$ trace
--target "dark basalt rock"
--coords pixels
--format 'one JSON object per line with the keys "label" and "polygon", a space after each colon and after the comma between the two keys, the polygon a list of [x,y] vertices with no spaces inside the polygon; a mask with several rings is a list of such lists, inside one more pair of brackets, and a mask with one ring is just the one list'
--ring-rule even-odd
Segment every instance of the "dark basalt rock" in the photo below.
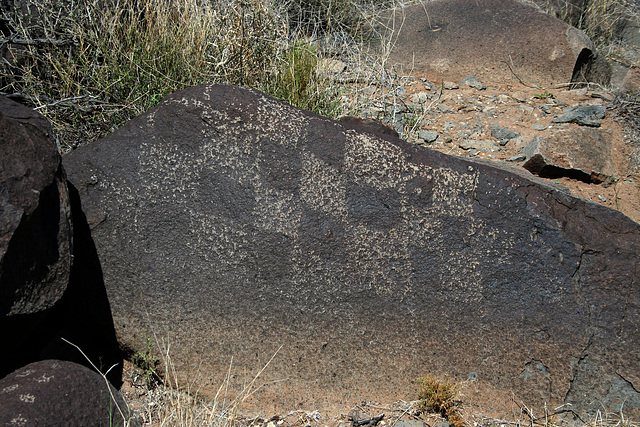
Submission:
{"label": "dark basalt rock", "polygon": [[70,362],[55,360],[46,360],[27,365],[0,380],[0,425],[47,426],[61,425],[76,426],[110,426],[123,425],[140,426],[139,422],[130,411],[121,394],[99,374],[83,366]]}
{"label": "dark basalt rock", "polygon": [[71,221],[69,197],[65,176],[61,166],[61,160],[52,137],[50,124],[40,114],[19,104],[0,97],[0,189],[2,210],[0,214],[0,254],[1,258],[0,281],[0,316],[27,315],[44,311],[52,307],[62,296],[68,285],[72,259],[71,250],[72,225]]}
{"label": "dark basalt rock", "polygon": [[109,378],[116,385],[121,384],[121,356],[117,344],[101,272],[94,245],[75,190],[68,187],[61,160],[51,133],[51,126],[42,115],[22,105],[0,97],[0,340],[5,351],[0,352],[0,377],[33,361],[51,358],[64,359],[87,363],[80,353],[59,338],[64,337],[79,345],[95,363],[117,364],[118,368],[111,371]]}
{"label": "dark basalt rock", "polygon": [[579,105],[565,108],[562,114],[552,120],[552,123],[574,123],[585,126],[596,127],[600,127],[601,123],[600,120],[604,119],[606,110],[606,106],[596,105]]}
{"label": "dark basalt rock", "polygon": [[[179,91],[105,139],[65,155],[64,162],[71,181],[79,190],[101,261],[118,337],[123,344],[136,350],[154,333],[168,344],[177,374],[192,377],[200,370],[202,391],[215,394],[231,364],[239,390],[274,356],[256,384],[264,385],[245,402],[262,413],[297,408],[344,411],[363,400],[388,401],[415,398],[412,380],[427,373],[446,374],[460,381],[474,374],[473,391],[465,397],[482,405],[486,413],[505,414],[514,393],[532,408],[562,404],[567,397],[579,409],[594,401],[614,402],[640,386],[640,363],[634,350],[640,347],[639,277],[640,226],[619,213],[559,191],[523,172],[448,156],[390,137],[358,132],[349,126],[296,109],[255,91],[229,86],[207,85]],[[625,415],[640,409],[627,401]],[[632,387],[620,392],[621,377]],[[595,387],[594,381],[611,387]]]}

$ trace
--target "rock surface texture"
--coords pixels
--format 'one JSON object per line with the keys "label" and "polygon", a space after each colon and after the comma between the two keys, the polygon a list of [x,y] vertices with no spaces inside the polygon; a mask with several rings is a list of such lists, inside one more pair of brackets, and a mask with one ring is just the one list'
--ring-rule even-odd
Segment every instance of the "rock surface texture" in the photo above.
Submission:
{"label": "rock surface texture", "polygon": [[[51,135],[51,126],[39,113],[0,96],[0,340],[5,351],[0,352],[0,378],[27,363],[47,358],[62,358],[87,363],[78,351],[59,339],[64,337],[81,346],[93,361],[110,365],[121,361],[95,249],[75,191],[68,187],[60,156]],[[120,384],[119,369],[114,369],[109,378],[116,384]]]}
{"label": "rock surface texture", "polygon": [[298,408],[339,412],[359,401],[391,401],[415,398],[414,378],[428,373],[452,375],[457,380],[473,379],[468,397],[489,412],[505,414],[513,392],[530,406],[556,405],[566,400],[585,409],[593,402],[613,409],[625,403],[625,414],[640,410],[636,403],[640,384],[639,282],[640,226],[617,212],[574,197],[523,172],[449,156],[373,132],[357,132],[352,127],[301,111],[253,91],[229,86],[207,85],[180,91],[100,142],[79,148],[63,158],[70,180],[78,188],[99,254],[119,340],[135,350],[154,333],[168,343],[177,372],[192,378],[200,371],[203,390],[216,393],[231,362],[238,386],[246,383],[274,356],[257,383],[265,385],[246,402],[263,413]]}
{"label": "rock surface texture", "polygon": [[86,367],[70,362],[55,360],[46,360],[27,365],[0,380],[0,426],[52,426],[57,425],[80,426],[123,426],[127,420],[132,427],[141,425],[132,416],[121,394],[100,375]]}
{"label": "rock surface texture", "polygon": [[577,81],[593,81],[603,84],[609,83],[610,71],[605,61],[596,57],[593,44],[584,33],[558,19],[551,17],[535,7],[515,0],[489,0],[479,1],[457,0],[436,0],[395,10],[382,18],[382,24],[378,30],[384,33],[393,32],[391,39],[393,43],[387,63],[402,68],[403,72],[430,78],[434,80],[462,79],[475,74],[482,82],[515,82],[519,80],[545,87]]}

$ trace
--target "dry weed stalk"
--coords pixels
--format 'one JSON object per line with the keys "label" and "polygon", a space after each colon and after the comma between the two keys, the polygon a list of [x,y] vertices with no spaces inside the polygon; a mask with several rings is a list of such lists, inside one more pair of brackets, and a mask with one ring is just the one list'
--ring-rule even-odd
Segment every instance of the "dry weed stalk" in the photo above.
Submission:
{"label": "dry weed stalk", "polygon": [[142,413],[144,425],[175,426],[208,426],[225,427],[242,423],[243,418],[240,412],[243,403],[263,386],[257,384],[261,376],[281,350],[283,345],[279,347],[265,364],[237,394],[231,396],[232,381],[233,359],[230,363],[225,376],[212,400],[201,397],[201,385],[204,381],[199,370],[186,379],[178,372],[171,356],[171,344],[157,338],[154,333],[154,340],[156,348],[161,349],[160,357],[164,372],[162,376],[163,381],[152,385],[146,382],[138,385],[145,398],[143,408],[136,408]]}

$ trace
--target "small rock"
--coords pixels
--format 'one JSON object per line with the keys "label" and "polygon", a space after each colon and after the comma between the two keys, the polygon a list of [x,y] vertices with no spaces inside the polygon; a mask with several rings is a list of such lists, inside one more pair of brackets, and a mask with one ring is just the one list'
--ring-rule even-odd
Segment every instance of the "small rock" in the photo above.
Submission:
{"label": "small rock", "polygon": [[394,424],[394,427],[424,427],[425,423],[421,420],[410,420],[408,421],[399,421]]}
{"label": "small rock", "polygon": [[422,91],[414,94],[411,99],[411,102],[415,104],[423,104],[428,100],[430,96],[427,92]]}
{"label": "small rock", "polygon": [[509,96],[505,94],[502,94],[497,96],[496,101],[499,103],[504,103],[508,102],[510,97]]}
{"label": "small rock", "polygon": [[517,101],[523,103],[527,102],[527,98],[523,94],[519,92],[515,92],[510,95],[511,97],[512,98]]}
{"label": "small rock", "polygon": [[424,130],[420,130],[418,133],[418,137],[422,139],[427,143],[432,143],[436,141],[439,136],[438,132],[434,131]]}
{"label": "small rock", "polygon": [[532,114],[535,108],[528,105],[518,105],[518,108],[523,112],[527,114]]}
{"label": "small rock", "polygon": [[605,197],[601,195],[596,196],[598,197],[598,198],[601,202],[605,202],[607,201],[606,197]]}
{"label": "small rock", "polygon": [[512,162],[521,162],[525,160],[526,160],[526,155],[521,153],[516,155],[515,155],[508,158],[507,161]]}
{"label": "small rock", "polygon": [[539,131],[543,131],[547,129],[547,126],[545,125],[537,124],[533,124],[532,127],[535,130]]}
{"label": "small rock", "polygon": [[488,153],[489,152],[494,152],[499,150],[499,148],[493,141],[486,139],[479,140],[473,139],[466,139],[459,142],[459,147],[466,150],[473,150],[473,149]]}
{"label": "small rock", "polygon": [[437,89],[436,85],[435,85],[424,78],[420,78],[426,90],[430,90],[429,91]]}
{"label": "small rock", "polygon": [[601,124],[600,120],[605,117],[606,107],[599,105],[581,105],[577,106],[569,107],[563,110],[563,114],[557,117],[552,120],[553,123],[575,123],[581,125],[595,127],[599,127]]}
{"label": "small rock", "polygon": [[487,86],[479,81],[478,80],[476,76],[471,76],[461,81],[460,85],[466,85],[470,87],[475,88],[479,90],[484,90],[488,87]]}
{"label": "small rock", "polygon": [[546,104],[544,106],[543,104],[540,108],[541,111],[546,114],[551,114],[550,106]]}
{"label": "small rock", "polygon": [[444,81],[442,87],[446,90],[454,90],[459,88],[459,85],[456,83],[448,81]]}
{"label": "small rock", "polygon": [[359,116],[363,117],[364,118],[378,118],[379,116],[379,111],[376,110],[371,108],[367,108],[360,111]]}
{"label": "small rock", "polygon": [[[445,121],[443,125],[443,128],[445,131],[453,129],[457,127],[458,125],[458,123],[457,122],[449,121]],[[459,123],[462,124],[462,122]]]}
{"label": "small rock", "polygon": [[516,138],[520,136],[520,134],[509,129],[500,127],[496,125],[490,125],[491,132],[491,136],[497,139],[500,146],[504,146],[511,140]]}
{"label": "small rock", "polygon": [[399,134],[403,134],[404,132],[405,122],[404,117],[401,116],[399,119],[395,120],[392,124],[393,129]]}
{"label": "small rock", "polygon": [[435,424],[434,427],[452,427],[450,423],[443,421]]}
{"label": "small rock", "polygon": [[376,86],[368,86],[366,87],[361,89],[361,92],[365,95],[373,95],[376,91],[377,90]]}
{"label": "small rock", "polygon": [[443,113],[448,113],[452,111],[452,110],[448,105],[441,103],[436,106],[437,110]]}
{"label": "small rock", "polygon": [[487,106],[482,109],[482,113],[491,113],[496,111],[497,109],[497,107],[493,105],[488,105],[490,106]]}
{"label": "small rock", "polygon": [[616,174],[611,158],[611,138],[609,134],[596,129],[582,128],[575,129],[556,132],[551,136],[546,138],[535,137],[521,152],[526,155],[526,162],[523,167],[533,173],[543,177],[558,176],[568,176],[585,181],[600,184]]}

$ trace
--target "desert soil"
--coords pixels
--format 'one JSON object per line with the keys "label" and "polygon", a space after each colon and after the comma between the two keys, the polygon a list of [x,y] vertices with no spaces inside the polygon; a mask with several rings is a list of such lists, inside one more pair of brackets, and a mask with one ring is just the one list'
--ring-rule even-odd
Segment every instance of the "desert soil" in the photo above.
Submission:
{"label": "desert soil", "polygon": [[[520,166],[524,161],[508,162],[508,159],[521,153],[522,149],[535,137],[545,138],[562,129],[579,128],[579,124],[567,123],[557,124],[552,122],[566,107],[586,104],[607,106],[606,115],[599,128],[611,142],[610,156],[616,171],[616,182],[603,184],[589,183],[567,177],[562,177],[546,180],[568,189],[572,194],[619,211],[635,221],[640,223],[640,173],[637,162],[632,160],[640,148],[638,141],[634,141],[624,120],[612,106],[613,95],[600,90],[586,88],[570,90],[565,88],[547,90],[526,86],[518,82],[499,85],[487,84],[487,89],[481,90],[457,83],[459,87],[455,89],[443,89],[442,83],[414,76],[396,78],[394,84],[348,83],[343,101],[350,115],[379,119],[394,127],[404,139],[450,155],[486,159],[497,162],[506,162]],[[517,132],[520,136],[494,151],[461,148],[470,140],[498,141],[491,134],[490,126],[497,126]],[[437,131],[439,136],[433,143],[427,143],[419,137],[419,130]]]}

